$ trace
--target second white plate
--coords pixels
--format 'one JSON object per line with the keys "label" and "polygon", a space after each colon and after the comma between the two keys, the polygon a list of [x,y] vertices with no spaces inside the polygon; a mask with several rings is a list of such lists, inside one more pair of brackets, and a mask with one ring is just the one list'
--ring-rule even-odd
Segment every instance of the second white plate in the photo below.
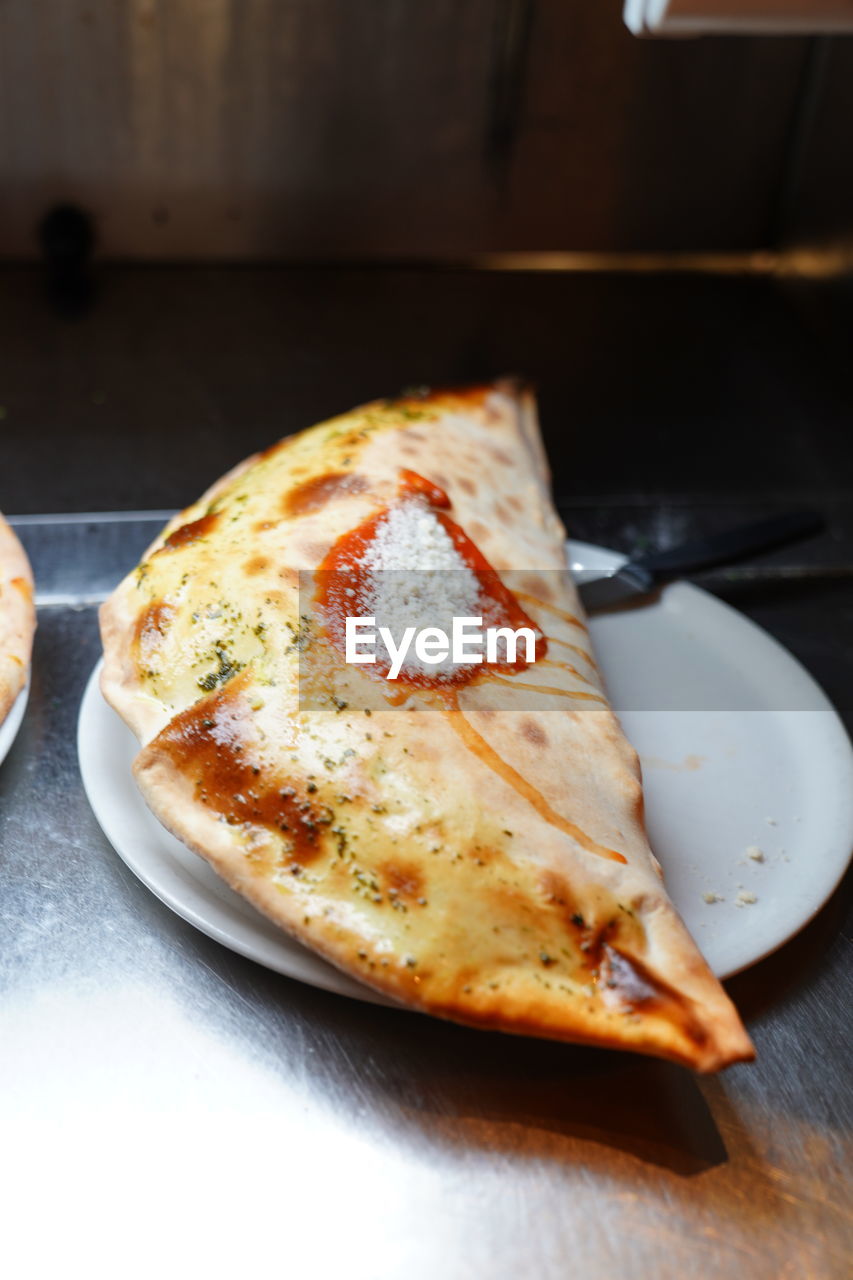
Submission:
{"label": "second white plate", "polygon": [[[832,893],[848,864],[853,846],[853,751],[841,721],[814,680],[774,639],[725,604],[687,583],[670,585],[655,603],[594,618],[591,631],[610,695],[642,760],[650,841],[662,864],[669,893],[716,975],[726,978],[777,948],[807,923]],[[193,925],[237,952],[290,977],[355,998],[390,1004],[289,938],[226,886],[208,865],[165,831],[147,808],[133,782],[130,765],[138,749],[135,738],[102,699],[96,667],[83,698],[78,729],[79,758],[85,789],[100,826],[127,865],[160,899]],[[573,569],[613,568],[622,557],[601,548],[575,542],[571,547]],[[761,860],[747,855],[749,848],[761,850]]]}
{"label": "second white plate", "polygon": [[4,759],[14,742],[24,717],[29,695],[29,678],[27,682],[12,705],[6,718],[0,725],[0,764]]}

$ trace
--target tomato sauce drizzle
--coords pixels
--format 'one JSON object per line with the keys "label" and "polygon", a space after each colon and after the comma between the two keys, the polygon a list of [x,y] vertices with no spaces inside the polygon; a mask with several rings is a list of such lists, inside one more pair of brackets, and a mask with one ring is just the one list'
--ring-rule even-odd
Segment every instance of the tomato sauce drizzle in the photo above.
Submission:
{"label": "tomato sauce drizzle", "polygon": [[[316,601],[322,612],[325,630],[333,646],[343,655],[345,618],[371,612],[362,603],[367,595],[370,573],[361,564],[389,510],[385,508],[367,519],[337,540],[318,567]],[[462,561],[475,575],[479,586],[480,600],[488,609],[490,626],[532,630],[535,635],[535,661],[540,661],[547,652],[547,638],[525,611],[480,550],[459,525],[444,512],[451,503],[445,491],[412,471],[403,468],[400,483],[400,498],[425,499],[435,510],[435,517],[448,535]],[[525,645],[519,643],[515,660],[461,666],[439,677],[403,668],[393,684],[423,689],[438,689],[465,684],[491,669],[520,672],[528,668]],[[381,679],[387,676],[388,669],[378,662],[363,669]]]}
{"label": "tomato sauce drizzle", "polygon": [[586,624],[578,617],[528,593],[519,591],[517,594],[518,598],[545,610],[560,618],[568,624],[585,631],[587,630]]}
{"label": "tomato sauce drizzle", "polygon": [[512,685],[512,687],[543,694],[558,696],[585,701],[592,701],[604,704],[605,700],[600,694],[574,690],[562,689],[556,686],[540,685],[530,682],[522,682],[511,677],[507,679],[492,672],[489,674],[491,679]]}
{"label": "tomato sauce drizzle", "polygon": [[624,864],[628,861],[621,853],[597,842],[573,822],[556,811],[541,792],[499,754],[474,727],[459,709],[455,696],[448,693],[447,700],[452,698],[455,705],[449,706],[445,713],[450,724],[467,748],[531,805],[548,824],[568,835],[589,852],[606,859]]}
{"label": "tomato sauce drizzle", "polygon": [[449,497],[441,487],[423,477],[414,471],[403,467],[400,471],[399,492],[401,497],[421,497],[426,499],[430,506],[436,508],[447,509],[451,505]]}
{"label": "tomato sauce drizzle", "polygon": [[593,688],[597,688],[594,681],[591,680],[570,663],[564,662],[549,658],[542,659],[541,665],[565,671],[572,675],[581,682]]}

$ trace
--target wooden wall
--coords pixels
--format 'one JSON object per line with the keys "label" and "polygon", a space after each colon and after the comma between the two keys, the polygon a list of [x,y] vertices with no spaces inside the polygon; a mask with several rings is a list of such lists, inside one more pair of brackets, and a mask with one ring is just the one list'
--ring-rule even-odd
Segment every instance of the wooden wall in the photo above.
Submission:
{"label": "wooden wall", "polygon": [[[0,0],[0,255],[18,257],[34,252],[34,226],[46,208],[59,201],[75,201],[96,214],[102,252],[112,257],[237,259],[357,256],[453,257],[495,250],[749,248],[774,239],[811,45],[801,38],[638,42],[623,28],[618,0]],[[826,185],[827,160],[818,155],[807,169]],[[841,126],[849,140],[853,103],[847,93]]]}

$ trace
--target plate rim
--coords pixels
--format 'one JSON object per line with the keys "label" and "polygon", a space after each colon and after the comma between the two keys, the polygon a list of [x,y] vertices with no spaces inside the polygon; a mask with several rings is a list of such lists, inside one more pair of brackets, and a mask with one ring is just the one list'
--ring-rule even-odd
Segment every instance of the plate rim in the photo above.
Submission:
{"label": "plate rim", "polygon": [[24,719],[29,699],[31,683],[31,675],[28,670],[26,682],[15,698],[4,721],[0,725],[0,764],[2,764],[14,744]]}

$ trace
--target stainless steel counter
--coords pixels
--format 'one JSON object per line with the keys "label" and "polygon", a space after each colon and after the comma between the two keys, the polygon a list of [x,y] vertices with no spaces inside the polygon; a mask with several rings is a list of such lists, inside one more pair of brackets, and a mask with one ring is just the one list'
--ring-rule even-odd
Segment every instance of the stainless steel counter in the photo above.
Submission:
{"label": "stainless steel counter", "polygon": [[[729,984],[756,1041],[758,1061],[706,1080],[659,1062],[472,1031],[312,990],[258,967],[206,938],[155,900],[115,856],[88,809],[77,769],[75,734],[80,695],[99,653],[95,604],[135,560],[163,517],[27,518],[16,523],[38,573],[40,609],[30,704],[19,738],[0,770],[0,1206],[3,1271],[15,1279],[81,1272],[89,1277],[310,1275],[379,1278],[656,1277],[841,1277],[853,1255],[850,1216],[850,949],[843,930],[844,888],[794,943]],[[598,504],[594,525],[576,532],[605,539],[607,522]],[[626,527],[627,512],[613,508],[609,531]]]}

